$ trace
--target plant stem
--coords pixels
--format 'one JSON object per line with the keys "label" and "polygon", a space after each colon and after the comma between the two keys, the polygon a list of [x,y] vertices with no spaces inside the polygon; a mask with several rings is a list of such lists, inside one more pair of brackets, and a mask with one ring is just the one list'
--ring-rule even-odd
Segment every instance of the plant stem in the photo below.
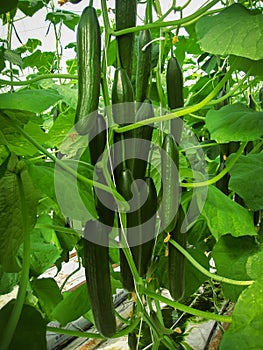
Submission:
{"label": "plant stem", "polygon": [[74,337],[90,338],[95,339],[104,339],[106,338],[97,333],[88,332],[80,331],[76,331],[60,328],[47,326],[46,329],[47,331],[60,334],[65,334]]}
{"label": "plant stem", "polygon": [[212,92],[209,93],[203,100],[196,104],[195,105],[177,109],[173,112],[168,114],[156,117],[151,118],[132,124],[122,127],[117,127],[113,130],[118,133],[121,133],[132,130],[144,125],[152,124],[152,123],[165,121],[181,117],[188,114],[193,113],[199,110],[205,106],[211,101],[213,97],[217,95],[217,94],[231,76],[234,70],[233,66],[225,75],[223,79],[219,82]]}
{"label": "plant stem", "polygon": [[225,176],[227,174],[237,161],[243,152],[247,144],[247,141],[246,143],[242,143],[235,155],[232,157],[231,161],[229,161],[226,167],[218,174],[212,178],[208,180],[202,182],[184,183],[180,183],[180,186],[188,188],[193,188],[206,186],[211,185],[215,183]]}
{"label": "plant stem", "polygon": [[192,265],[202,273],[208,277],[216,281],[225,283],[233,285],[244,286],[248,286],[253,284],[254,282],[253,280],[247,281],[242,281],[230,279],[226,277],[220,276],[212,273],[207,270],[192,257],[186,250],[175,241],[172,239],[170,239],[170,243],[183,254]]}
{"label": "plant stem", "polygon": [[194,13],[182,19],[171,21],[164,22],[162,21],[157,21],[153,23],[148,24],[129,28],[120,30],[118,31],[113,31],[112,34],[116,36],[118,36],[129,33],[141,31],[141,30],[157,28],[171,26],[181,26],[185,25],[189,22],[201,16],[206,13],[208,9],[209,9],[221,1],[219,0],[213,0],[208,4]]}
{"label": "plant stem", "polygon": [[41,80],[48,79],[56,79],[54,78],[60,79],[64,79],[77,80],[79,76],[71,74],[53,73],[55,74],[43,74],[37,77],[24,81],[18,81],[18,82],[3,80],[5,79],[0,79],[0,84],[15,86],[20,86],[29,85]]}
{"label": "plant stem", "polygon": [[24,240],[23,241],[23,263],[21,273],[21,275],[17,297],[9,319],[7,321],[7,325],[2,335],[2,340],[0,344],[1,350],[5,350],[9,349],[10,344],[14,335],[22,310],[23,306],[26,296],[26,292],[28,284],[29,279],[30,259],[30,233],[28,225],[28,215],[23,183],[21,177],[21,173],[17,174],[17,179],[20,197],[20,202],[22,219]]}
{"label": "plant stem", "polygon": [[174,308],[189,314],[202,318],[213,320],[220,322],[224,322],[231,323],[232,321],[232,317],[228,316],[220,315],[207,312],[193,308],[169,299],[159,294],[146,290],[144,290],[144,293],[153,299],[156,299]]}

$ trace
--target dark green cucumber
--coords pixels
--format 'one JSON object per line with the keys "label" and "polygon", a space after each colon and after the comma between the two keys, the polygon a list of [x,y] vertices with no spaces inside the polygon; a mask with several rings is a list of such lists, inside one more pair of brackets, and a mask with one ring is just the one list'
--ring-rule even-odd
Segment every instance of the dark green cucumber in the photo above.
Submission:
{"label": "dark green cucumber", "polygon": [[[121,171],[118,175],[116,184],[118,192],[123,196],[125,200],[129,201],[130,206],[130,210],[126,213],[126,217],[127,241],[130,247],[132,254],[133,258],[137,268],[138,268],[140,245],[134,245],[140,243],[142,234],[141,229],[141,218],[140,205],[139,191],[135,183],[133,184],[134,180],[131,171],[127,168]],[[129,266],[128,262],[122,249],[120,251],[120,264],[121,276],[123,287],[129,291],[134,291],[134,281],[132,273]],[[132,188],[132,183],[134,187]]]}
{"label": "dark green cucumber", "polygon": [[112,108],[114,123],[122,125],[128,124],[134,122],[135,115],[134,108],[134,94],[132,85],[130,80],[126,72],[123,68],[117,68],[115,71],[112,89]]}
{"label": "dark green cucumber", "polygon": [[143,242],[140,248],[140,259],[138,265],[138,270],[141,277],[145,277],[145,276],[150,265],[154,247],[155,243],[155,229],[156,225],[157,205],[157,194],[156,190],[155,185],[151,177],[145,177],[143,185],[139,186],[140,196],[141,200],[145,200],[144,204],[141,205],[140,209],[141,213],[141,217],[143,236]]}
{"label": "dark green cucumber", "polygon": [[93,7],[89,6],[83,10],[78,26],[77,33],[77,49],[78,71],[78,100],[75,117],[75,127],[77,132],[82,135],[87,134],[92,128],[95,122],[95,117],[92,113],[96,115],[98,107],[100,91],[101,69],[101,37],[99,24],[96,11]]}
{"label": "dark green cucumber", "polygon": [[[181,68],[178,61],[176,57],[171,57],[168,62],[166,74],[167,97],[168,101],[168,108],[173,109],[179,108],[184,106],[183,83],[183,76]],[[179,119],[173,119],[170,121],[171,129],[171,133],[175,138],[176,142],[179,143],[181,137],[182,129],[182,121]]]}
{"label": "dark green cucumber", "polygon": [[104,151],[106,144],[106,139],[107,135],[106,124],[104,117],[100,114],[98,113],[95,119],[95,123],[89,134],[89,144],[90,156],[91,164],[94,165],[96,164],[98,160],[102,155]]}
{"label": "dark green cucumber", "polygon": [[114,313],[114,307],[112,298],[112,294],[110,278],[109,257],[109,247],[92,242],[94,238],[96,242],[100,241],[105,243],[108,238],[108,233],[103,230],[101,224],[97,221],[90,221],[86,223],[84,231],[84,248],[85,272],[89,297],[91,307],[96,328],[98,329],[99,333],[106,337],[110,337],[116,333],[116,323]]}
{"label": "dark green cucumber", "polygon": [[[137,6],[137,0],[115,0],[115,9],[116,29],[117,31],[136,26]],[[132,73],[132,62],[134,43],[135,36],[134,33],[129,33],[117,37],[118,50],[121,67],[125,70],[130,78]]]}
{"label": "dark green cucumber", "polygon": [[[104,151],[106,144],[107,136],[106,123],[104,118],[101,114],[97,114],[95,124],[89,134],[89,148],[91,164],[95,166],[94,170],[95,176],[95,180],[100,183],[107,185],[102,169],[101,169],[94,165],[99,161]],[[114,199],[112,195],[100,189],[94,188],[94,193],[96,209],[99,216],[99,220],[104,224],[109,226],[110,229],[113,225],[115,214],[114,208],[116,207]]]}
{"label": "dark green cucumber", "polygon": [[161,163],[162,187],[162,195],[160,212],[161,224],[162,230],[170,233],[174,229],[176,222],[176,216],[178,208],[179,202],[179,154],[177,146],[173,136],[171,134],[167,134],[164,138],[162,146]]}
{"label": "dark green cucumber", "polygon": [[[149,124],[138,128],[132,131],[132,136],[134,140],[130,147],[127,151],[127,166],[131,169],[134,179],[143,179],[145,176],[147,166],[147,162],[150,149],[153,130],[153,124]],[[151,101],[147,98],[140,107],[137,112],[135,116],[135,122],[137,122],[154,117],[154,110]]]}
{"label": "dark green cucumber", "polygon": [[[168,260],[168,276],[169,290],[171,295],[174,300],[180,300],[183,298],[185,290],[185,269],[186,261],[184,255],[179,252],[169,241],[168,243],[168,253],[169,251]],[[180,205],[178,210],[177,219],[176,225],[174,229],[171,233],[171,238],[174,240],[184,248],[186,248],[186,233],[181,230],[182,226],[185,216],[182,206]]]}
{"label": "dark green cucumber", "polygon": [[[115,72],[113,83],[112,92],[112,110],[113,118],[116,124],[125,125],[135,122],[135,116],[134,95],[133,88],[130,80],[126,72],[123,68],[118,68]],[[132,132],[127,132],[122,135],[117,133],[114,134],[114,157],[113,155],[115,174],[119,171],[120,166],[118,167],[123,161],[123,147],[121,142],[122,138],[127,139],[132,138]]]}
{"label": "dark green cucumber", "polygon": [[137,102],[142,102],[146,99],[151,69],[152,44],[149,44],[145,49],[145,47],[152,39],[151,33],[149,29],[140,32],[138,40],[138,54],[137,61],[136,80],[135,84],[136,98],[135,98]]}

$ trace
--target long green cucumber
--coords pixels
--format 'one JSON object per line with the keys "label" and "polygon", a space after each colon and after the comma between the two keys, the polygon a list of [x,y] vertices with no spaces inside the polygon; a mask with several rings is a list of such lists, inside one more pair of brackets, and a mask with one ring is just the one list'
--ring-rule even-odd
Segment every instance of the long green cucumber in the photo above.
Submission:
{"label": "long green cucumber", "polygon": [[[151,64],[152,48],[150,43],[152,39],[151,33],[149,29],[141,31],[139,34],[138,43],[137,69],[136,70],[136,79],[135,86],[136,98],[135,98],[137,102],[142,102],[146,99],[147,95],[149,80],[151,69]],[[147,47],[144,46],[147,45]]]}
{"label": "long green cucumber", "polygon": [[114,314],[114,307],[112,298],[112,294],[110,278],[109,259],[109,250],[108,246],[99,244],[92,241],[93,239],[97,242],[102,242],[105,244],[108,238],[108,232],[103,230],[101,224],[97,221],[88,221],[85,226],[84,231],[84,248],[85,272],[89,297],[91,307],[96,328],[98,329],[99,333],[106,337],[110,337],[116,333],[116,322]]}
{"label": "long green cucumber", "polygon": [[[135,179],[143,179],[146,173],[147,163],[149,153],[150,149],[153,130],[153,124],[142,126],[132,131],[132,136],[134,140],[131,144],[131,147],[127,151],[127,158],[131,158],[127,162],[128,167],[130,168]],[[154,117],[154,110],[151,101],[147,98],[141,105],[137,112],[135,116],[135,122],[137,122]]]}
{"label": "long green cucumber", "polygon": [[[135,183],[131,172],[128,168],[124,168],[118,175],[116,186],[119,193],[123,196],[125,200],[130,201],[130,210],[126,214],[126,227],[123,228],[126,229],[126,234],[127,242],[130,247],[131,252],[135,263],[138,269],[139,258],[140,254],[140,244],[142,235],[141,228],[141,222],[140,201],[138,188]],[[129,266],[128,262],[122,249],[120,251],[120,262],[121,278],[123,287],[129,291],[134,291],[134,281],[132,273]],[[134,245],[134,243],[138,243],[138,245]],[[134,187],[132,188],[132,183]],[[121,232],[120,235],[121,238]]]}
{"label": "long green cucumber", "polygon": [[[171,295],[174,300],[180,300],[183,298],[185,289],[185,269],[186,261],[184,255],[179,252],[169,241],[168,244],[168,276],[169,290]],[[182,247],[186,248],[186,233],[183,233],[181,229],[185,216],[182,206],[180,205],[178,210],[177,219],[176,225],[174,229],[171,233],[171,238],[181,245]]]}
{"label": "long green cucumber", "polygon": [[96,116],[98,107],[100,91],[101,69],[101,37],[99,24],[96,11],[93,7],[89,6],[83,10],[81,15],[77,30],[77,49],[78,71],[78,101],[75,116],[75,127],[77,132],[82,135],[87,134],[92,128],[95,122],[93,111]]}
{"label": "long green cucumber", "polygon": [[176,222],[176,216],[179,204],[179,155],[178,148],[175,141],[173,136],[170,134],[166,134],[164,138],[162,146],[161,163],[162,187],[162,196],[160,214],[161,221],[161,225],[163,230],[169,233],[174,229]]}
{"label": "long green cucumber", "polygon": [[[137,0],[115,0],[115,9],[116,31],[136,26],[137,6]],[[121,67],[125,70],[129,77],[131,79],[132,69],[132,62],[134,43],[135,36],[134,33],[128,33],[128,34],[117,36],[118,51],[120,60]]]}
{"label": "long green cucumber", "polygon": [[[182,71],[177,58],[173,56],[169,59],[167,67],[166,76],[167,96],[168,102],[168,106],[170,109],[174,109],[185,106],[184,105],[183,82],[183,76]],[[181,119],[172,119],[170,122],[171,129],[171,133],[175,138],[175,139],[178,144],[181,138],[182,128],[182,123]]]}
{"label": "long green cucumber", "polygon": [[140,248],[139,256],[140,256],[138,264],[138,270],[141,277],[145,277],[145,276],[150,265],[154,247],[155,243],[155,233],[157,210],[157,194],[156,190],[155,185],[151,177],[145,177],[143,185],[139,186],[140,196],[141,200],[145,200],[144,204],[140,206],[142,226],[143,236],[143,242]]}

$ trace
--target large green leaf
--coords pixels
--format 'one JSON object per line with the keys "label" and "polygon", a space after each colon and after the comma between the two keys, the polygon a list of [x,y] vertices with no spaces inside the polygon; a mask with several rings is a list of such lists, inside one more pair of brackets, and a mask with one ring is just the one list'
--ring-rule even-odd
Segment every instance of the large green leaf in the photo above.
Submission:
{"label": "large green leaf", "polygon": [[211,139],[215,140],[220,143],[225,143],[233,141],[251,141],[259,139],[262,135],[263,125],[263,112],[256,112],[255,110],[251,109],[240,103],[225,106],[218,110],[209,110],[206,117],[206,125],[211,135]]}
{"label": "large green leaf", "polygon": [[263,248],[261,244],[261,249],[257,252],[249,257],[247,262],[246,269],[249,276],[253,279],[261,279],[262,277],[263,256]]}
{"label": "large green leaf", "polygon": [[68,323],[75,320],[87,312],[90,308],[90,306],[86,283],[71,292],[66,292],[64,295],[64,299],[57,305],[53,311],[52,315],[53,319],[54,319],[60,322],[63,327]]}
{"label": "large green leaf", "polygon": [[[229,187],[242,198],[247,206],[254,211],[263,209],[263,154],[249,154],[245,156],[240,156],[235,164],[230,170],[230,176]],[[231,161],[232,154],[227,161]]]}
{"label": "large green leaf", "polygon": [[31,245],[30,250],[31,248],[30,261],[30,268],[31,274],[35,276],[39,276],[52,266],[60,256],[60,253],[58,249],[55,245],[51,243],[47,243],[42,236],[39,230],[33,230],[31,234]]}
{"label": "large green leaf", "polygon": [[205,16],[198,20],[196,24],[196,29],[199,42],[203,51],[218,55],[225,55],[230,54],[248,58],[254,60],[259,60],[263,58],[263,15],[257,11],[257,13],[250,11],[240,4],[234,4],[225,9],[217,15]]}
{"label": "large green leaf", "polygon": [[58,11],[48,13],[45,19],[56,25],[62,22],[66,25],[69,29],[74,30],[79,21],[79,16],[71,12],[64,10],[56,10]]}
{"label": "large green leaf", "polygon": [[61,96],[54,90],[23,90],[13,93],[8,93],[0,94],[0,109],[5,110],[14,110],[27,111],[35,113],[40,113],[46,110],[60,100],[62,96]]}
{"label": "large green leaf", "polygon": [[[22,209],[17,174],[7,169],[4,176],[0,180],[0,223],[1,221],[0,230],[0,265],[1,263],[5,272],[15,272],[19,270],[19,267],[16,261],[16,257],[19,247],[23,240],[24,231],[23,226],[24,207]],[[37,214],[38,194],[26,169],[21,172],[22,185],[23,183],[28,219],[28,230],[32,229],[35,225]]]}
{"label": "large green leaf", "polygon": [[229,61],[230,66],[231,66],[235,69],[246,72],[247,73],[252,76],[263,76],[263,59],[255,61],[247,58],[235,56],[230,56]]}
{"label": "large green leaf", "polygon": [[47,316],[49,320],[52,320],[52,313],[57,304],[63,300],[60,290],[56,282],[53,278],[44,278],[38,279],[34,278],[31,282],[31,286],[33,290],[35,295],[37,296],[39,303],[41,306],[42,310]]}
{"label": "large green leaf", "polygon": [[[212,252],[212,256],[215,262],[217,271],[218,274],[232,279],[241,280],[250,280],[251,278],[246,271],[246,265],[248,260],[250,256],[258,251],[258,247],[253,237],[233,237],[230,235],[225,235],[219,240],[214,247]],[[222,286],[225,297],[230,299],[236,301],[239,295],[245,287],[240,286],[236,286],[223,283],[222,282]]]}
{"label": "large green leaf", "polygon": [[[78,186],[79,185],[76,177],[68,173],[57,166],[55,170],[52,164],[47,163],[46,165],[35,165],[31,164],[29,167],[29,172],[36,187],[38,188],[45,194],[59,204],[62,214],[66,217],[70,217],[71,219],[78,220],[85,222],[93,218],[97,218],[97,215],[95,207],[92,186],[90,185],[85,185],[81,187],[83,193],[80,193]],[[86,174],[84,175],[92,180],[93,170],[84,164],[80,165],[78,170]],[[64,163],[73,169],[77,170],[75,166],[75,161],[65,160]]]}
{"label": "large green leaf", "polygon": [[19,0],[18,8],[26,15],[31,17],[38,11],[46,5],[50,0]]}
{"label": "large green leaf", "polygon": [[[46,331],[46,326],[45,322],[40,313],[33,307],[29,305],[24,304],[22,310],[17,326],[15,330],[14,335],[8,350],[26,349],[35,350],[47,350]],[[5,328],[10,315],[15,303],[15,300],[11,300],[10,302],[3,307],[0,311],[0,327],[1,331],[0,344],[0,348],[2,348],[1,343],[1,339],[3,339],[3,334],[5,334]]]}
{"label": "large green leaf", "polygon": [[202,213],[202,215],[206,218],[207,224],[213,236],[217,241],[222,236],[230,233],[231,235],[236,237],[248,235],[252,236],[257,234],[254,228],[253,220],[251,215],[248,211],[228,197],[218,189],[214,186],[209,186],[206,201]]}
{"label": "large green leaf", "polygon": [[10,273],[4,272],[2,267],[0,264],[0,295],[6,294],[11,292],[13,289],[18,283],[20,279],[20,273]]}
{"label": "large green leaf", "polygon": [[220,350],[261,350],[263,342],[263,334],[262,330],[263,326],[263,279],[254,281],[256,282],[243,291],[236,304],[232,315],[233,320],[230,326],[223,336],[220,346]]}
{"label": "large green leaf", "polygon": [[38,49],[30,55],[24,57],[23,60],[23,68],[29,67],[34,68],[36,67],[40,73],[50,73],[55,67],[56,59],[56,54],[53,52],[46,52],[48,51],[43,52]]}
{"label": "large green leaf", "polygon": [[17,120],[15,122],[8,119],[4,117],[0,114],[1,131],[0,132],[0,142],[7,147],[10,151],[14,153],[18,156],[31,156],[35,155],[38,151],[38,149],[22,135],[19,131],[14,128],[14,123],[24,124],[28,120],[29,120],[23,127],[26,132],[30,135],[33,135],[34,140],[39,142],[41,144],[45,144],[47,138],[47,134],[43,131],[40,124],[41,120],[36,117],[30,112],[24,112],[12,111],[8,110],[5,114]]}

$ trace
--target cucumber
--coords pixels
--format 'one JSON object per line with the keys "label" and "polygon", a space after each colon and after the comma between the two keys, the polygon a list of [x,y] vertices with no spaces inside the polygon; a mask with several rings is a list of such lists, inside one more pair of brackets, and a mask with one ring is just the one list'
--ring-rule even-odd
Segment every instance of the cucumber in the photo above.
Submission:
{"label": "cucumber", "polygon": [[116,333],[116,322],[114,314],[114,307],[112,297],[112,292],[110,279],[109,256],[109,250],[108,246],[98,244],[91,241],[93,236],[97,243],[99,239],[103,244],[107,243],[108,237],[108,232],[106,232],[102,229],[102,225],[97,221],[88,221],[85,226],[84,231],[84,238],[83,242],[84,248],[84,265],[89,298],[92,311],[96,328],[98,329],[99,333],[106,337],[110,337]]}
{"label": "cucumber", "polygon": [[[116,29],[117,31],[128,28],[136,26],[137,6],[137,0],[115,0],[115,13]],[[117,41],[119,57],[121,66],[126,72],[129,78],[131,78],[132,70],[132,62],[134,43],[135,36],[134,33],[128,33],[128,34],[117,36]]]}
{"label": "cucumber", "polygon": [[140,259],[138,265],[138,270],[141,277],[145,277],[145,276],[150,265],[155,243],[155,232],[157,209],[157,194],[156,190],[155,185],[151,177],[146,177],[142,186],[139,187],[140,195],[141,200],[145,200],[144,204],[140,206],[143,237],[143,242],[140,248]]}
{"label": "cucumber", "polygon": [[96,11],[93,7],[89,6],[83,10],[81,15],[77,30],[77,49],[78,71],[78,99],[75,117],[75,127],[77,132],[82,135],[88,134],[88,133],[92,128],[95,122],[95,115],[96,117],[99,101],[101,73],[101,37],[99,24]]}
{"label": "cucumber", "polygon": [[[127,153],[127,158],[131,159],[127,161],[127,165],[132,172],[134,179],[143,179],[145,176],[147,165],[147,161],[150,149],[153,130],[153,124],[149,124],[138,128],[132,131],[132,137],[135,139]],[[147,98],[140,107],[137,112],[135,116],[135,122],[137,122],[154,117],[154,110],[151,101]]]}
{"label": "cucumber", "polygon": [[178,208],[179,202],[179,154],[177,146],[173,136],[170,134],[166,134],[163,141],[162,145],[163,153],[162,151],[161,162],[162,188],[162,196],[160,214],[161,222],[161,226],[163,230],[169,233],[174,229],[176,222],[176,216]]}
{"label": "cucumber", "polygon": [[100,157],[101,157],[104,151],[106,144],[106,139],[107,135],[106,124],[104,117],[100,114],[98,113],[95,120],[95,123],[89,134],[89,142],[90,160],[92,165],[95,165]]}
{"label": "cucumber", "polygon": [[[178,61],[176,57],[171,57],[168,62],[166,74],[167,97],[168,101],[168,108],[173,109],[179,108],[184,106],[183,83],[183,76],[181,68]],[[181,119],[173,119],[170,121],[171,133],[175,139],[178,144],[181,138],[182,128],[183,127]]]}
{"label": "cucumber", "polygon": [[142,102],[146,99],[151,69],[152,44],[150,44],[144,49],[145,45],[151,42],[152,38],[151,33],[149,29],[140,32],[138,40],[138,53],[137,62],[136,77],[135,88],[136,94],[136,98],[135,98],[137,102]]}
{"label": "cucumber", "polygon": [[[135,210],[136,207],[140,208],[139,203],[140,203],[139,192],[137,187],[135,183],[133,184],[134,180],[131,172],[128,168],[124,168],[118,175],[116,186],[119,193],[123,196],[125,200],[129,201],[134,200],[133,205],[131,205],[129,212],[126,213],[127,235],[127,241],[129,246],[135,263],[138,269],[139,258],[140,254],[140,245],[134,245],[135,242],[140,243],[142,234],[141,229],[141,213],[139,209]],[[120,253],[120,263],[121,277],[122,283],[124,288],[131,292],[134,291],[134,281],[133,276],[123,250],[121,248]],[[132,192],[132,183],[134,187]],[[121,231],[120,236],[121,238]]]}
{"label": "cucumber", "polygon": [[[185,269],[186,261],[184,255],[179,252],[169,241],[168,244],[168,275],[169,291],[173,299],[178,301],[182,299],[184,295],[185,289]],[[181,245],[184,248],[186,248],[186,233],[182,233],[181,229],[185,216],[182,206],[180,205],[178,210],[177,219],[176,225],[174,229],[171,233],[171,238]]]}

